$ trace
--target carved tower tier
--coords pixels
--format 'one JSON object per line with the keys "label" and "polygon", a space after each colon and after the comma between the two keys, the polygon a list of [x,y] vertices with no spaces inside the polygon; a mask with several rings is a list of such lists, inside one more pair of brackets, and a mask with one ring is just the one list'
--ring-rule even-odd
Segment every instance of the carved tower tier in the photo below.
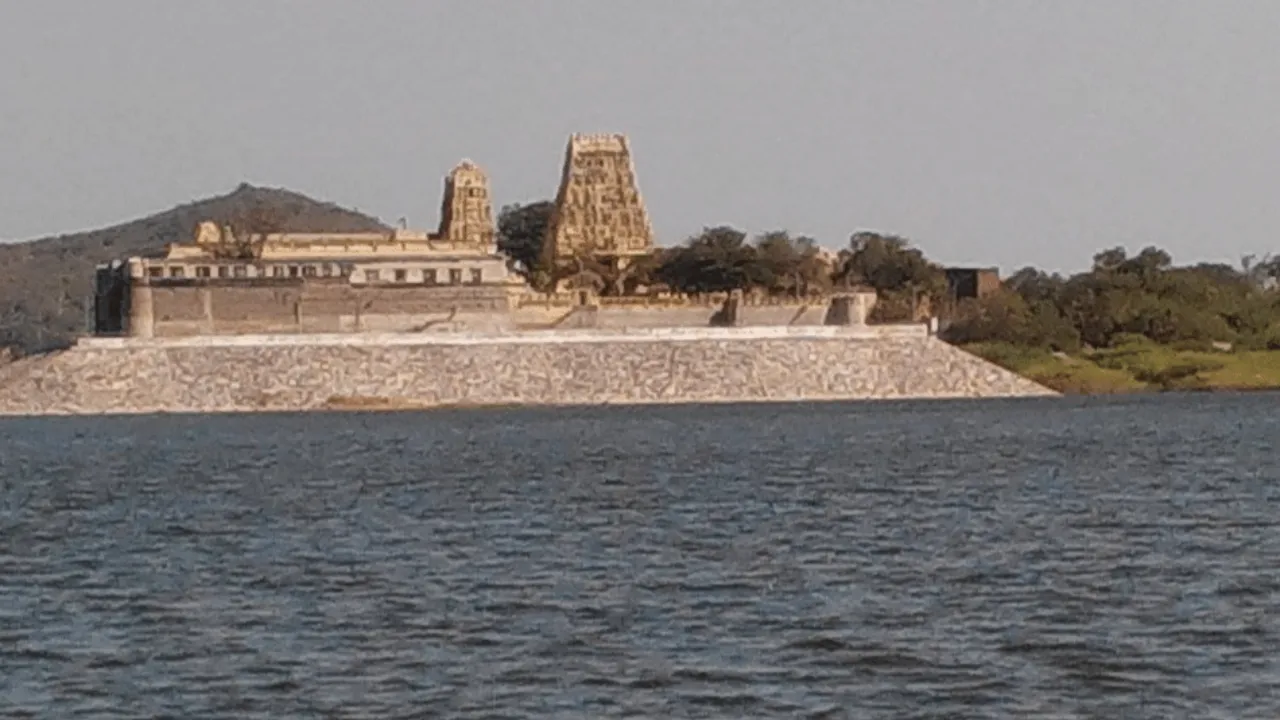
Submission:
{"label": "carved tower tier", "polygon": [[439,232],[440,239],[459,244],[485,248],[492,252],[496,251],[496,233],[492,210],[488,178],[484,171],[469,160],[463,160],[450,172],[445,181]]}
{"label": "carved tower tier", "polygon": [[575,134],[569,140],[554,210],[548,230],[548,244],[558,260],[584,253],[603,259],[610,258],[623,265],[628,258],[650,254],[653,249],[653,235],[650,221],[637,185],[634,167],[627,139],[622,134]]}

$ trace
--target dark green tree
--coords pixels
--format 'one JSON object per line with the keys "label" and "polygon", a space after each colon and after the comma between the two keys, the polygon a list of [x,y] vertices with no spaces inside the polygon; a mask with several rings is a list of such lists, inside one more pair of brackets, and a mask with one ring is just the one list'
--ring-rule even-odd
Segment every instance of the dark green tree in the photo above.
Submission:
{"label": "dark green tree", "polygon": [[996,342],[1061,351],[1074,351],[1080,347],[1079,334],[1051,302],[1043,301],[1029,302],[1019,293],[1008,287],[982,298],[966,298],[958,304],[955,314],[943,332],[943,338],[955,343]]}
{"label": "dark green tree", "polygon": [[513,204],[505,206],[500,210],[497,225],[497,248],[512,260],[512,268],[534,286],[542,288],[549,282],[553,268],[544,243],[554,210],[554,203],[548,199],[525,204]]}
{"label": "dark green tree", "polygon": [[1047,302],[1055,305],[1059,302],[1062,290],[1066,280],[1056,273],[1052,275],[1033,267],[1025,267],[1007,278],[1004,282],[1005,287],[1019,294],[1029,303]]}
{"label": "dark green tree", "polygon": [[662,263],[655,273],[656,277],[673,290],[693,294],[738,290],[750,287],[753,279],[759,277],[755,248],[748,244],[745,232],[726,226],[706,228],[700,235],[688,239],[684,246],[666,252]]}
{"label": "dark green tree", "polygon": [[768,295],[802,297],[829,289],[831,284],[830,270],[821,257],[821,251],[815,239],[806,236],[792,237],[787,231],[773,231],[759,236],[754,244],[755,254],[751,276],[751,285]]}
{"label": "dark green tree", "polygon": [[836,286],[864,285],[875,289],[879,297],[871,318],[880,321],[900,321],[916,319],[930,307],[939,307],[946,299],[948,287],[944,270],[926,258],[920,249],[912,247],[907,239],[897,236],[866,232],[858,232],[851,237],[848,250],[842,252],[840,265],[834,277]]}

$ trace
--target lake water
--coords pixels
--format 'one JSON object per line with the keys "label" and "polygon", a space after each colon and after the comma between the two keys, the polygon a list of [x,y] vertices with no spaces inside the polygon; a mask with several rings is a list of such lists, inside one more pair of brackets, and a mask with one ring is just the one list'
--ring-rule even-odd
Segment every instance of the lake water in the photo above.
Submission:
{"label": "lake water", "polygon": [[310,415],[3,420],[0,430],[0,717],[101,718],[717,717],[722,718],[1278,718],[1280,704],[1280,395],[1260,394],[1093,399]]}

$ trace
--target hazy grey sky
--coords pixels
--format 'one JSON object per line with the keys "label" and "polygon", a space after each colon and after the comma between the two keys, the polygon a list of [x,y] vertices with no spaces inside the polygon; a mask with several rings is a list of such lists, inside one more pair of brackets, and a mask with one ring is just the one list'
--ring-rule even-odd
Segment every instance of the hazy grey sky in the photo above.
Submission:
{"label": "hazy grey sky", "polygon": [[465,156],[489,170],[498,204],[553,196],[566,139],[571,132],[626,132],[632,139],[639,180],[661,242],[671,245],[705,225],[729,223],[754,233],[782,227],[839,247],[858,228],[899,232],[944,262],[1081,269],[1099,247],[1159,243],[1181,260],[1236,260],[1245,252],[1279,251],[1280,203],[1280,3],[1275,0],[862,1],[854,0],[455,0],[447,2],[397,0],[0,0],[0,238],[19,239],[102,226],[231,189],[241,181],[285,187],[421,228],[436,225],[442,176]]}

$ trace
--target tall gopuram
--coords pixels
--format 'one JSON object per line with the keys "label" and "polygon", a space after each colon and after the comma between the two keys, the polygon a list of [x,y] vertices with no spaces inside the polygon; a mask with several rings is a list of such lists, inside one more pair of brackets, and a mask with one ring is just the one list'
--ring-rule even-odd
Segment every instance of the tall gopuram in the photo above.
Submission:
{"label": "tall gopuram", "polygon": [[653,250],[652,228],[638,187],[628,141],[622,134],[575,134],[569,139],[554,210],[548,229],[547,244],[557,260],[587,254],[618,267],[624,267],[635,257],[650,254]]}

